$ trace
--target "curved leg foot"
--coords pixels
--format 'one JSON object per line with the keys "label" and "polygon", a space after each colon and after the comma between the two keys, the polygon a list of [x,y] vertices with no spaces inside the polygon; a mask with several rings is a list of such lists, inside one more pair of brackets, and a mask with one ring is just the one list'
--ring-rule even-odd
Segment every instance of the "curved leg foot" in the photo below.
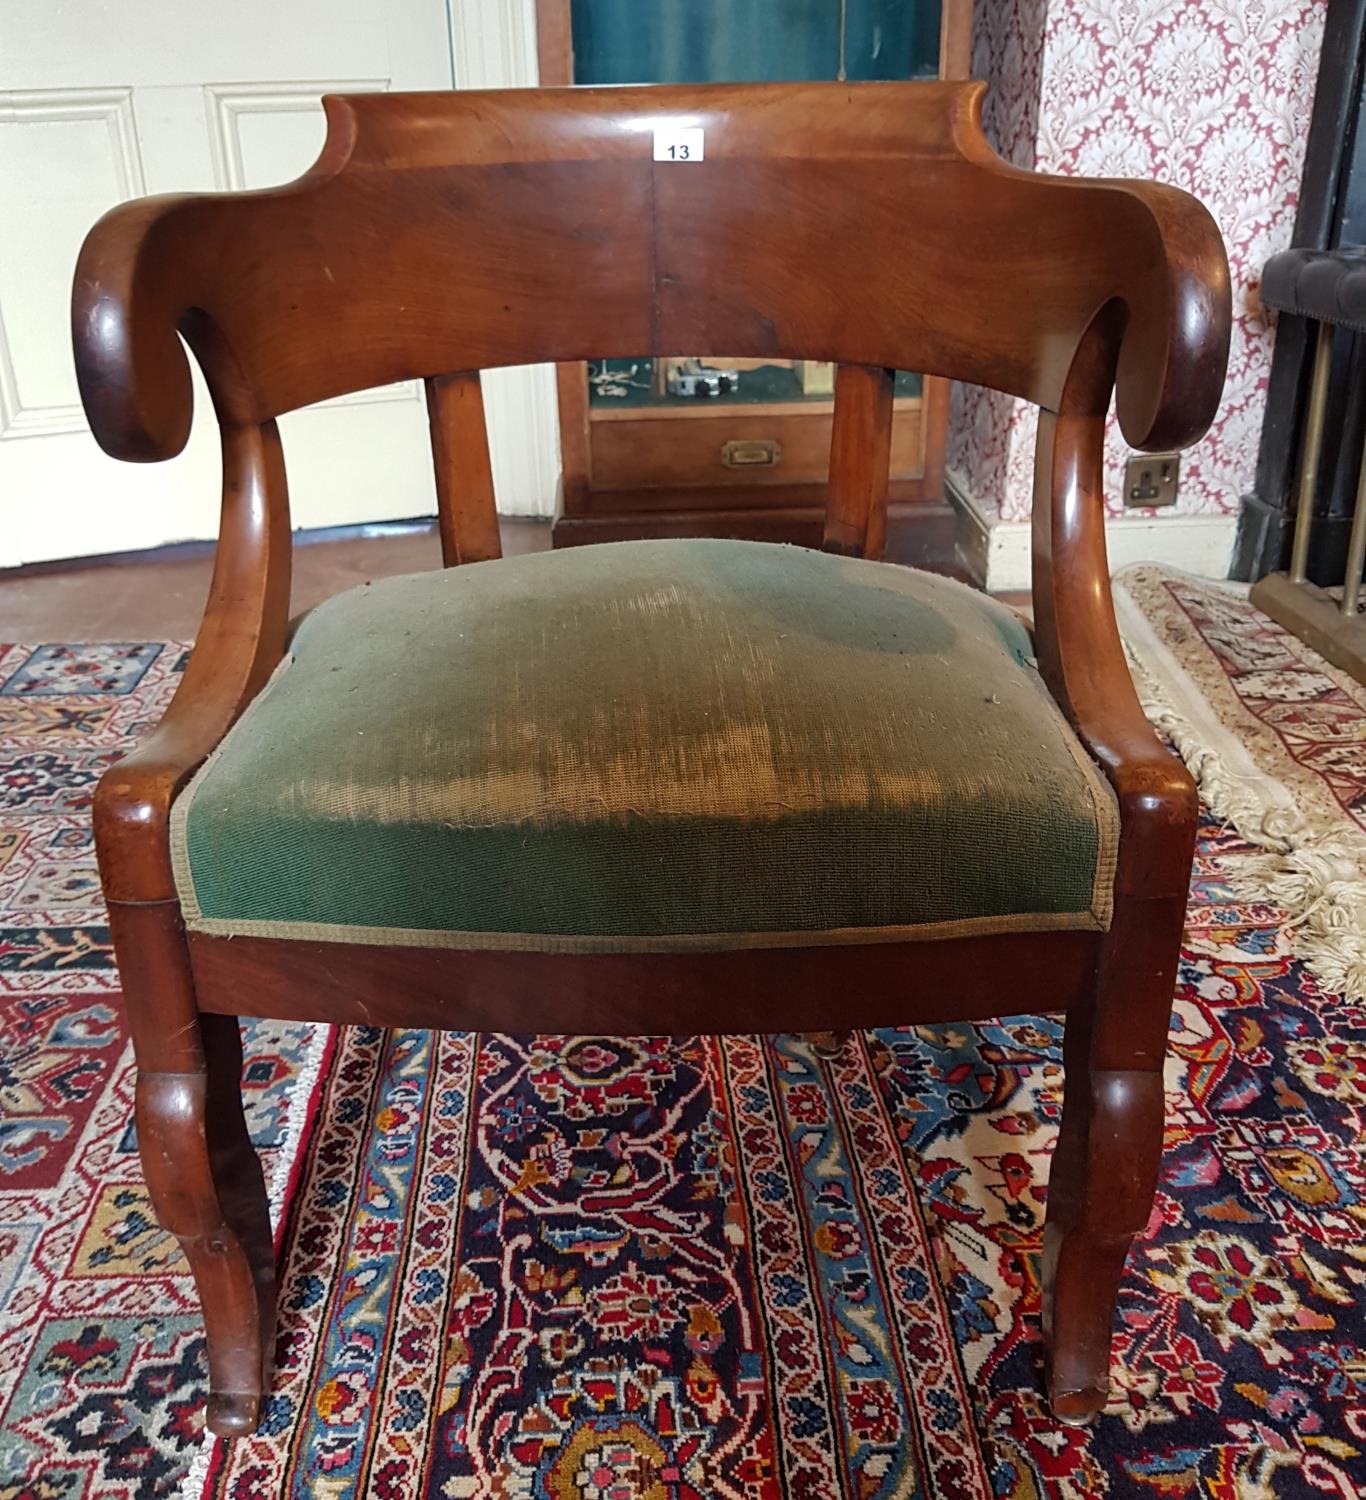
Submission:
{"label": "curved leg foot", "polygon": [[209,1142],[215,1182],[227,1225],[242,1245],[250,1263],[257,1304],[263,1393],[268,1391],[274,1353],[276,1274],[273,1236],[263,1170],[249,1136],[243,1104],[241,1031],[236,1017],[207,1014],[200,1019],[208,1068]]}
{"label": "curved leg foot", "polygon": [[137,1083],[137,1122],[142,1165],[159,1223],[179,1239],[193,1274],[204,1312],[210,1386],[206,1423],[213,1432],[230,1437],[256,1429],[269,1380],[275,1312],[275,1269],[267,1201],[261,1168],[248,1136],[242,1107],[240,1033],[233,1017],[201,1017],[204,1069],[196,1072],[140,1072]]}
{"label": "curved leg foot", "polygon": [[852,1036],[852,1031],[821,1031],[805,1033],[805,1038],[818,1058],[829,1061],[839,1057]]}
{"label": "curved leg foot", "polygon": [[1069,1059],[1066,1069],[1064,1119],[1050,1179],[1043,1254],[1045,1374],[1049,1402],[1058,1420],[1084,1424],[1103,1409],[1108,1395],[1111,1339],[1120,1282],[1131,1240],[1145,1226],[1150,1212],[1162,1143],[1163,1094],[1161,1074],[1156,1071],[1100,1071]]}
{"label": "curved leg foot", "polygon": [[263,1393],[228,1393],[211,1391],[207,1402],[205,1419],[208,1430],[219,1436],[228,1437],[244,1436],[255,1432],[260,1422],[264,1401]]}

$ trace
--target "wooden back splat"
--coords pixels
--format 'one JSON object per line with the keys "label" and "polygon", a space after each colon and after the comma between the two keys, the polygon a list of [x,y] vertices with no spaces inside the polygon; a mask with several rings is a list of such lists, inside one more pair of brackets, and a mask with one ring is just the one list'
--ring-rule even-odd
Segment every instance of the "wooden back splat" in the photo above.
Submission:
{"label": "wooden back splat", "polygon": [[830,467],[823,545],[826,552],[880,558],[885,548],[892,423],[893,370],[841,364],[836,372]]}
{"label": "wooden back splat", "polygon": [[480,375],[475,371],[430,377],[425,382],[438,503],[438,518],[444,566],[500,558],[501,547]]}

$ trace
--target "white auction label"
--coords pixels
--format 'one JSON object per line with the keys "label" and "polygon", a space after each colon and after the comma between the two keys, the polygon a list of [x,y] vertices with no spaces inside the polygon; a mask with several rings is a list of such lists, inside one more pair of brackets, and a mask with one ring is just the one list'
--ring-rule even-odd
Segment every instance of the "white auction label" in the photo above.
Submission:
{"label": "white auction label", "polygon": [[654,160],[666,162],[701,162],[704,158],[704,130],[700,127],[654,129]]}

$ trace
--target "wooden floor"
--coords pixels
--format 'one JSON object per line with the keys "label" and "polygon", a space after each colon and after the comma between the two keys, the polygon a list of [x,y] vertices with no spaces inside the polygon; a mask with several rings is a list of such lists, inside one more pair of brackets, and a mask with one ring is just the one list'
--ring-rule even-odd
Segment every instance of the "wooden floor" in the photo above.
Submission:
{"label": "wooden floor", "polygon": [[[173,548],[142,556],[134,554],[110,559],[41,565],[0,573],[0,641],[18,643],[192,640],[197,632],[212,572],[212,547],[196,545],[191,552]],[[429,569],[439,565],[439,545],[434,524],[390,534],[323,540],[303,537],[293,550],[292,614],[304,611],[336,593],[375,578]],[[504,556],[546,550],[550,547],[550,522],[528,518],[503,518],[501,525]],[[1028,615],[1028,592],[997,596]]]}
{"label": "wooden floor", "polygon": [[[173,552],[84,563],[0,572],[0,639],[8,642],[190,640],[196,635],[208,589],[212,565],[211,551],[205,547],[190,555]],[[439,544],[434,525],[400,534],[306,541],[293,550],[292,614],[309,609],[329,596],[368,580],[440,566]],[[549,549],[549,521],[507,518],[501,523],[505,556]]]}

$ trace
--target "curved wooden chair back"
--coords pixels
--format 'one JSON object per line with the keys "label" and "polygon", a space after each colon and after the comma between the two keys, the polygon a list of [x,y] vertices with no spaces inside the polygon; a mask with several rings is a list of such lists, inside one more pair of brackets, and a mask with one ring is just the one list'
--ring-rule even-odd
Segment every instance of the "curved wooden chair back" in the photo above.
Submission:
{"label": "curved wooden chair back", "polygon": [[[205,356],[216,401],[234,416],[263,421],[324,398],[391,381],[538,361],[696,351],[916,370],[991,386],[1056,411],[1086,331],[1103,318],[1117,346],[1119,420],[1133,446],[1182,446],[1206,427],[1220,393],[1226,280],[1218,231],[1193,198],[1156,184],[1047,178],[1011,169],[991,153],[980,130],[981,83],[514,90],[326,98],[328,140],[318,164],[299,182],[262,192],[152,199],[116,208],[91,235],[77,273],[75,321],[80,381],[97,439],[114,456],[165,459],[183,446],[191,416],[190,385],[176,330]],[[683,124],[703,131],[702,161],[655,162],[654,130]]]}

